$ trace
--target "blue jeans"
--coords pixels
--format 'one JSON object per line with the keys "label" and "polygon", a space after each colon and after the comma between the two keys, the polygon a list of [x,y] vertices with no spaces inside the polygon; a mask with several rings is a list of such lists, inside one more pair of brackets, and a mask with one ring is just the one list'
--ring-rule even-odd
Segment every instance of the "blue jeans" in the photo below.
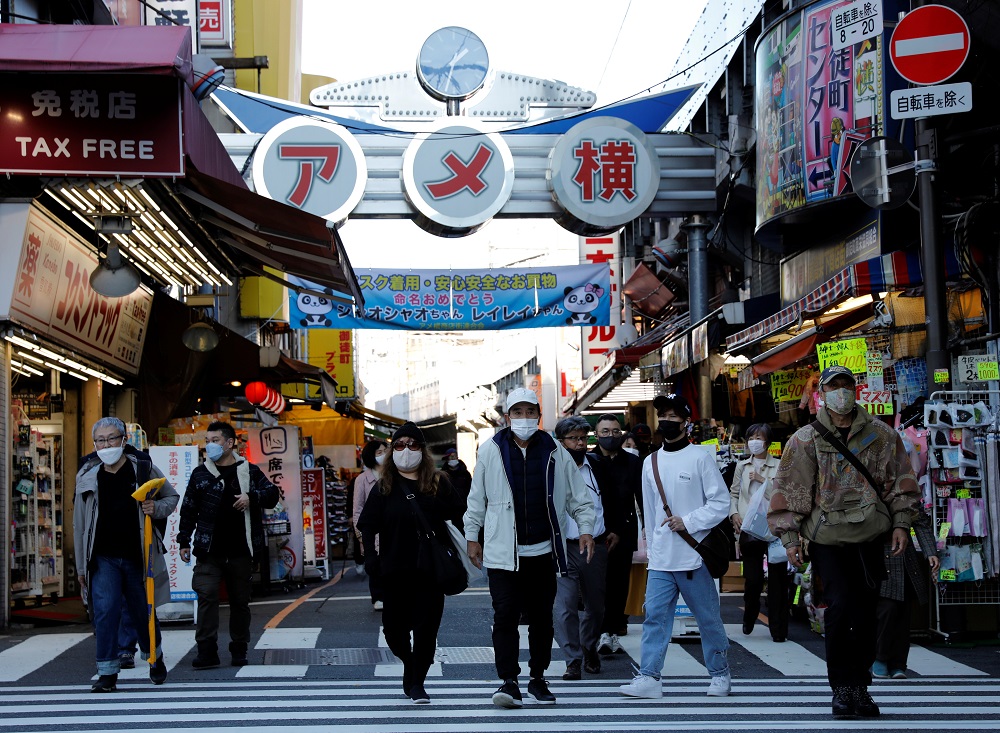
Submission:
{"label": "blue jeans", "polygon": [[123,597],[121,612],[121,617],[118,634],[118,647],[119,655],[128,654],[135,655],[138,641],[138,633],[136,630],[136,625],[132,623]]}
{"label": "blue jeans", "polygon": [[695,616],[701,637],[704,662],[711,677],[730,674],[727,656],[729,643],[721,618],[719,594],[714,580],[704,565],[695,570],[689,571],[668,572],[652,570],[648,572],[645,601],[645,614],[641,644],[641,659],[640,674],[659,679],[671,637],[677,600],[680,593]]}
{"label": "blue jeans", "polygon": [[[145,576],[143,564],[137,561],[99,555],[93,558],[89,582],[89,596],[93,611],[98,673],[102,675],[117,674],[120,670],[118,635],[121,622],[122,608],[127,607],[130,618],[142,621],[135,625],[142,659],[147,660],[149,655],[148,610],[145,589]],[[156,627],[157,645],[159,649],[161,636],[158,621]]]}

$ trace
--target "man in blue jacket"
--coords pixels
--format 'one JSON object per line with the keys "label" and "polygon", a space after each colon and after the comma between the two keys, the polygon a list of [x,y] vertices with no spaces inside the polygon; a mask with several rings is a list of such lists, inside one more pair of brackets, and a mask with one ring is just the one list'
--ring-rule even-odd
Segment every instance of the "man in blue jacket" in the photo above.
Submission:
{"label": "man in blue jacket", "polygon": [[[540,406],[534,392],[523,387],[512,390],[505,400],[505,416],[509,424],[480,447],[464,521],[469,556],[478,567],[486,566],[494,611],[493,640],[498,676],[504,681],[491,700],[502,709],[522,707],[522,698],[518,685],[519,619],[522,608],[528,617],[530,683],[526,691],[540,704],[555,704],[543,675],[550,662],[553,637],[553,606],[556,593],[556,572],[567,574],[566,516],[571,515],[579,527],[579,551],[590,561],[594,551],[593,528],[595,517],[593,503],[570,454],[547,433],[539,431]],[[484,528],[484,545],[478,542],[480,528]]]}
{"label": "man in blue jacket", "polygon": [[191,555],[191,538],[194,531],[194,552],[197,562],[193,571],[192,586],[198,597],[197,655],[191,665],[197,669],[209,669],[220,665],[217,647],[219,624],[219,584],[225,579],[230,603],[230,649],[233,667],[247,665],[247,652],[250,635],[250,598],[252,565],[264,548],[263,509],[276,507],[280,493],[259,468],[235,453],[236,434],[230,423],[214,422],[208,426],[206,440],[206,461],[192,472],[182,504],[177,539],[182,560],[189,563]]}

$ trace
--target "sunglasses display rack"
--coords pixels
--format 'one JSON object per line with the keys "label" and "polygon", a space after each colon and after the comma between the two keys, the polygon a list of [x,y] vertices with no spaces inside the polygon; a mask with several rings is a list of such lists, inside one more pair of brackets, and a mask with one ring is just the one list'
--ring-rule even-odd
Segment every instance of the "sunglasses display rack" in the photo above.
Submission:
{"label": "sunglasses display rack", "polygon": [[937,391],[924,405],[923,422],[927,430],[928,452],[927,474],[932,486],[934,526],[941,563],[935,597],[935,631],[947,639],[955,632],[947,607],[1000,605],[1000,474],[1000,390],[979,390],[975,391]]}

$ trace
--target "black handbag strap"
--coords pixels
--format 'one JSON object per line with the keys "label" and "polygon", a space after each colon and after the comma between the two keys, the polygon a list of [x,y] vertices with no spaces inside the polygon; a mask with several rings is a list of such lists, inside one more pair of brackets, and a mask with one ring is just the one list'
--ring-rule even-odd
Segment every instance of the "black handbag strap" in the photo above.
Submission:
{"label": "black handbag strap", "polygon": [[[658,470],[657,455],[660,450],[656,450],[651,455],[652,466],[654,477],[662,502],[665,512],[669,519],[672,515],[669,506],[668,506],[661,478]],[[687,530],[681,530],[676,532],[688,545],[697,550],[698,543]]]}
{"label": "black handbag strap", "polygon": [[416,499],[416,494],[407,490],[405,494],[406,499],[409,500],[415,517],[418,523],[420,532],[426,537],[436,537],[436,534],[430,526],[426,517],[419,505],[419,503]]}
{"label": "black handbag strap", "polygon": [[[828,428],[817,419],[809,425],[818,432],[852,464],[870,484],[874,490],[877,497],[885,504],[881,491],[873,476],[857,455],[852,451],[848,447],[839,436]],[[887,503],[885,508],[889,509]],[[890,517],[892,513],[890,509]]]}

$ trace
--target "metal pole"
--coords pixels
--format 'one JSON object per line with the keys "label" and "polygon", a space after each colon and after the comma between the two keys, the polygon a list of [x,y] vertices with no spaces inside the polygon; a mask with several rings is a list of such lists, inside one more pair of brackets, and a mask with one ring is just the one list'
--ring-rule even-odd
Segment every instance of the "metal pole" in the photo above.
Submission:
{"label": "metal pole", "polygon": [[[689,276],[689,323],[694,324],[707,317],[709,309],[709,281],[707,239],[706,235],[709,225],[702,215],[694,215],[683,226],[687,233]],[[698,411],[701,418],[706,419],[712,417],[711,386],[708,370],[710,364],[706,361],[692,366],[696,384]]]}

